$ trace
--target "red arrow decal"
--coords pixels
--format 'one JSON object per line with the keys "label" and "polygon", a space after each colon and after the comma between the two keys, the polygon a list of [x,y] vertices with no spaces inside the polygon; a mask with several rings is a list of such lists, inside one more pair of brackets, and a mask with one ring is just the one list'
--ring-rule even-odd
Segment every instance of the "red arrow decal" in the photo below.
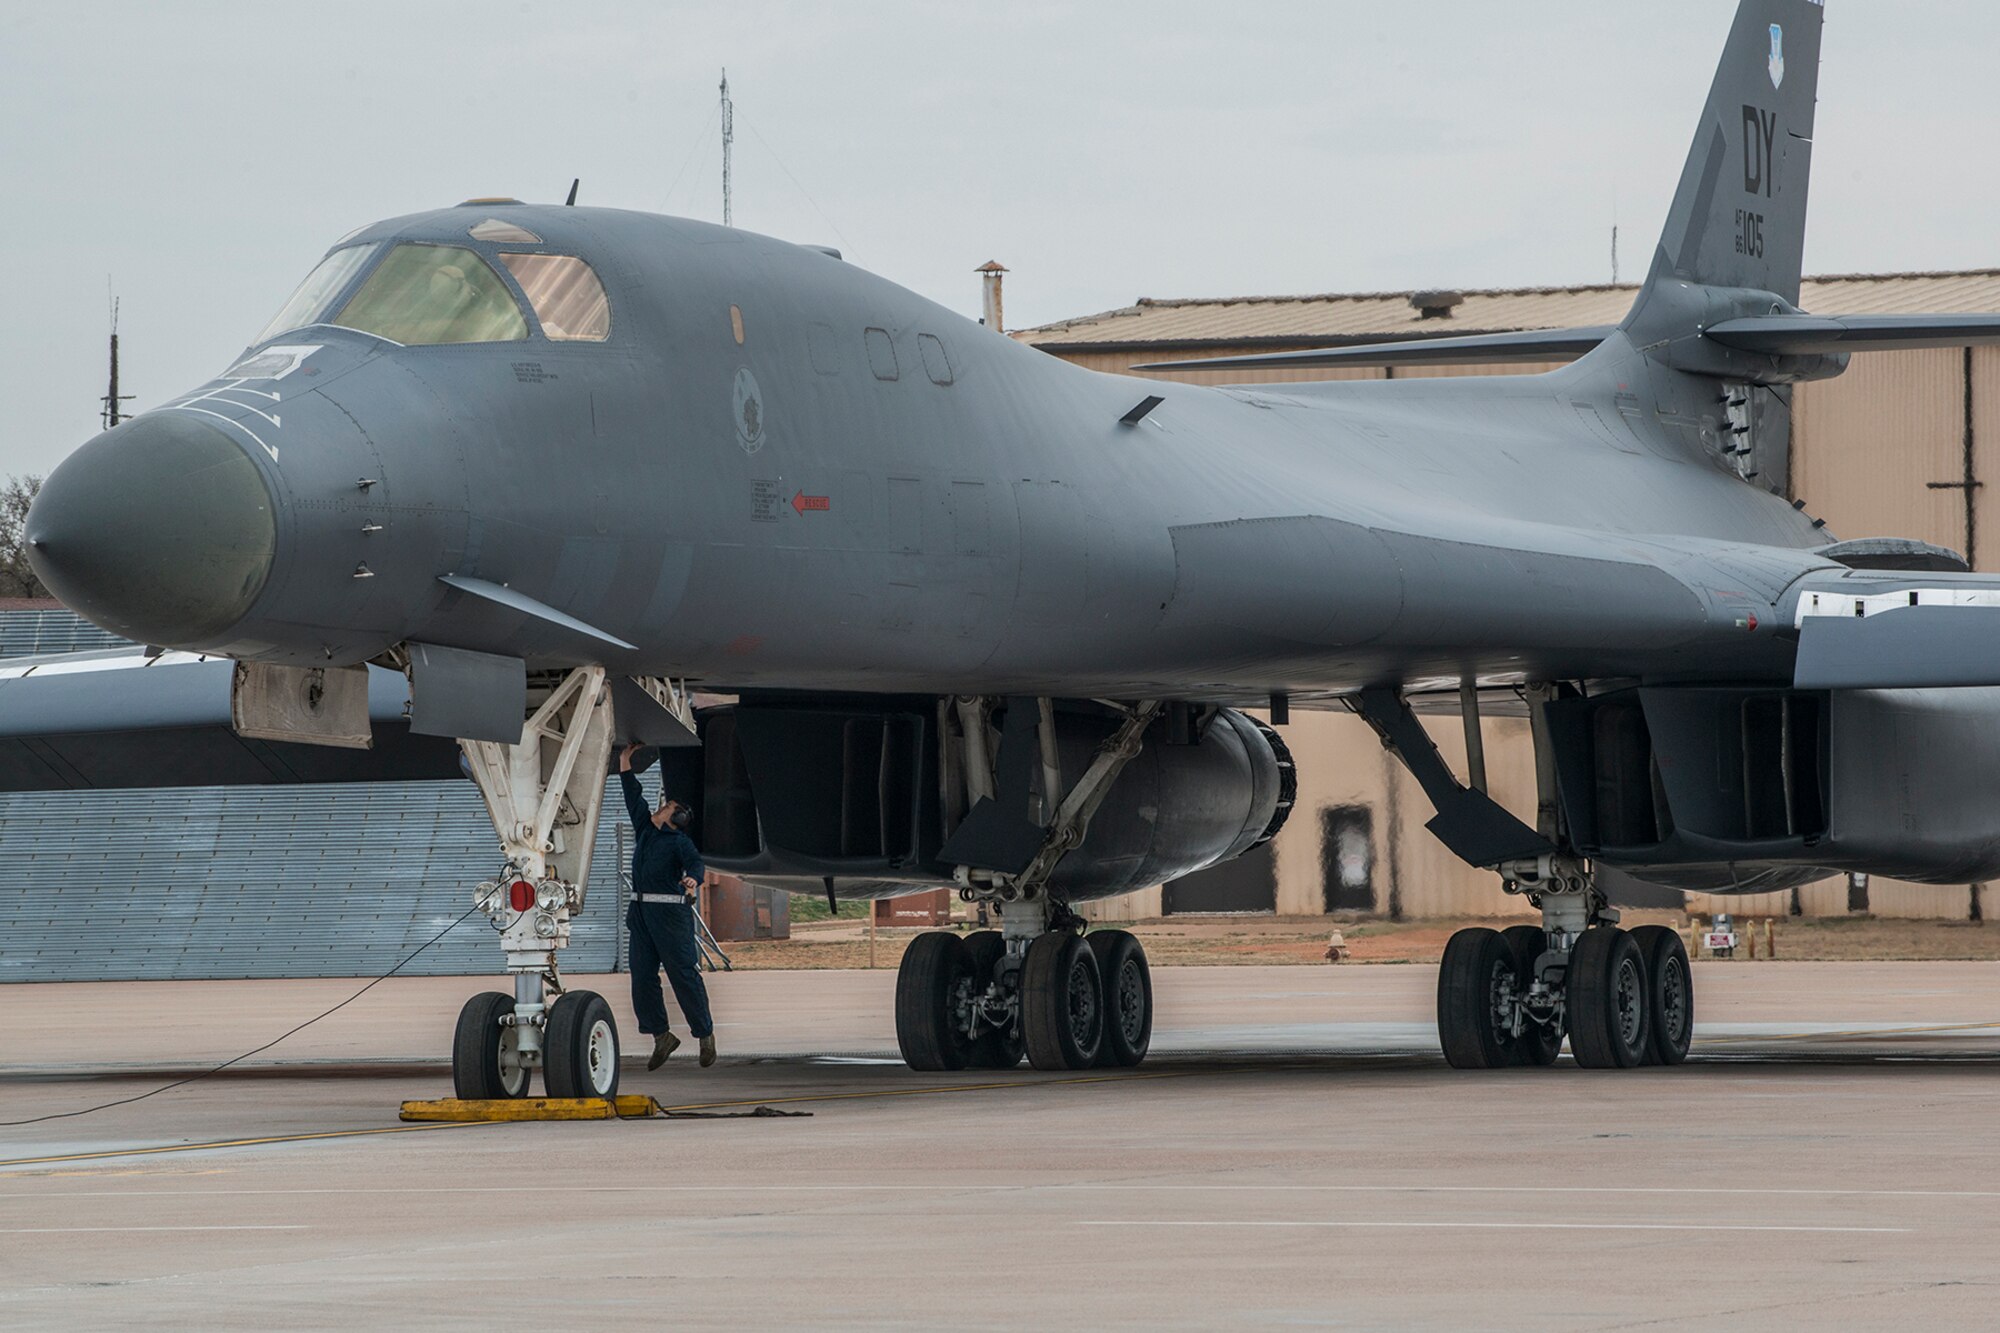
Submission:
{"label": "red arrow decal", "polygon": [[792,504],[796,512],[802,514],[810,510],[830,511],[830,496],[808,496],[801,491],[795,494]]}

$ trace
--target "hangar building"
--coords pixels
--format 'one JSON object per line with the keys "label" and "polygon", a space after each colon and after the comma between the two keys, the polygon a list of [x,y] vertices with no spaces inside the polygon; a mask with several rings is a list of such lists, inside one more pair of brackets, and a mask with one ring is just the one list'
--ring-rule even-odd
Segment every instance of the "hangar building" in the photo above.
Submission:
{"label": "hangar building", "polygon": [[[1769,479],[1842,538],[1912,536],[1965,553],[1976,570],[2000,569],[2000,347],[1857,354],[1841,378],[1797,386],[1788,476]],[[1361,909],[1403,916],[1523,913],[1527,904],[1502,893],[1496,876],[1458,864],[1425,830],[1430,804],[1357,718],[1294,709],[1287,735],[1300,773],[1300,805],[1268,854],[1103,906],[1095,915],[1126,916],[1209,910],[1298,913]],[[1121,373],[1139,363],[1448,336],[1616,324],[1630,308],[1636,285],[1484,291],[1200,299],[1143,299],[1128,307],[1012,333],[1022,341],[1086,368]],[[1808,278],[1799,304],[1818,314],[2000,311],[2000,271]],[[1936,887],[1882,880],[1852,885],[1844,875],[1797,891],[1712,901],[1693,894],[1690,907],[1750,914],[1858,912],[1915,917],[1983,917],[1982,886]],[[1531,821],[1535,783],[1525,721],[1495,718],[1484,723],[1487,764],[1495,795]],[[1422,375],[1529,373],[1548,365],[1161,373],[1193,383],[1244,384]],[[1455,717],[1428,721],[1442,752],[1463,770],[1463,739]]]}

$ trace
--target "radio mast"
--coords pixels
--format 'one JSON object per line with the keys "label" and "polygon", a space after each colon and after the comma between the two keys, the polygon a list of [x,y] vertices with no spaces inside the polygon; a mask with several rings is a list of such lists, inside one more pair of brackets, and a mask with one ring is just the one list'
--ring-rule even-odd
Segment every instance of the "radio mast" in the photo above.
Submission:
{"label": "radio mast", "polygon": [[101,419],[105,430],[118,426],[125,418],[121,405],[124,401],[128,401],[135,395],[121,395],[119,391],[119,336],[117,331],[118,313],[118,301],[114,297],[111,304],[111,317],[109,339],[109,381],[107,394],[101,399],[102,405]]}
{"label": "radio mast", "polygon": [[720,88],[720,115],[722,154],[722,173],[723,225],[733,227],[733,216],[731,182],[731,156],[733,137],[733,109],[725,68],[722,73]]}

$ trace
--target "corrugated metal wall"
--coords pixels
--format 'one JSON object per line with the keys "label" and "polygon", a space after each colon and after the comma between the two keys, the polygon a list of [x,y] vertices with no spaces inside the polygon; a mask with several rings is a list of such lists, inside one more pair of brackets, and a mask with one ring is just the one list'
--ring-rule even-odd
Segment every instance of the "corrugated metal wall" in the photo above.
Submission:
{"label": "corrugated metal wall", "polygon": [[[450,782],[9,794],[0,803],[0,982],[380,975],[471,907],[473,885],[499,871],[495,835],[471,782]],[[615,791],[608,793],[589,895],[560,963],[574,973],[620,968],[622,906],[613,818],[623,813]],[[401,970],[412,975],[499,974],[502,955],[485,917],[475,913]]]}
{"label": "corrugated metal wall", "polygon": [[[499,870],[496,836],[470,781],[0,794],[0,982],[380,975],[470,908],[473,886]],[[600,823],[593,886],[560,963],[572,972],[611,971],[623,966],[622,897],[614,826],[624,810],[612,781]],[[0,657],[118,647],[125,642],[61,609],[0,610]],[[502,957],[485,918],[475,913],[402,969],[409,975],[498,975]]]}

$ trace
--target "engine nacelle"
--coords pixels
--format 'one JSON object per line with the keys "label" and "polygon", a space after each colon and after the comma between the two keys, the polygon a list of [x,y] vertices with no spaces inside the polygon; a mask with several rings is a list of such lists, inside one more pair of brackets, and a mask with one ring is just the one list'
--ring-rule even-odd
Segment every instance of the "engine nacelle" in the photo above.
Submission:
{"label": "engine nacelle", "polygon": [[[843,898],[893,896],[952,883],[953,868],[937,855],[964,812],[963,786],[943,779],[960,754],[951,702],[933,697],[752,697],[701,713],[702,749],[662,752],[669,788],[687,793],[700,813],[693,832],[709,866],[797,892],[821,893],[830,878]],[[1155,722],[1095,813],[1082,844],[1062,859],[1050,883],[1057,894],[1077,902],[1143,888],[1231,859],[1273,837],[1289,812],[1295,787],[1290,757],[1275,732],[1235,710],[1218,710],[1189,744],[1171,744],[1166,718]],[[1062,781],[1074,783],[1121,720],[1097,704],[1063,702],[1055,717]]]}
{"label": "engine nacelle", "polygon": [[1849,870],[1929,883],[1962,883],[2000,875],[2000,689],[1976,688],[1879,691],[1804,691],[1726,687],[1661,687],[1562,701],[1548,707],[1565,819],[1579,851],[1650,882],[1704,892],[1753,892],[1787,887]]}

